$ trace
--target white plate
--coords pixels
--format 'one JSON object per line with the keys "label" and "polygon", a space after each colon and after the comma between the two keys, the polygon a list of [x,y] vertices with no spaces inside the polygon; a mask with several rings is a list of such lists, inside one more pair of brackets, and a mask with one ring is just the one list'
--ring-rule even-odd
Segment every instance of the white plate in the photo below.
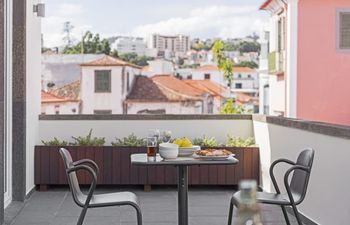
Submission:
{"label": "white plate", "polygon": [[233,158],[235,155],[236,154],[232,154],[228,156],[202,156],[195,154],[193,155],[195,159],[206,160],[226,160],[230,158]]}
{"label": "white plate", "polygon": [[199,146],[194,145],[192,148],[179,148],[179,152],[178,156],[181,157],[188,157],[192,156],[195,151],[200,150],[201,150],[201,147]]}

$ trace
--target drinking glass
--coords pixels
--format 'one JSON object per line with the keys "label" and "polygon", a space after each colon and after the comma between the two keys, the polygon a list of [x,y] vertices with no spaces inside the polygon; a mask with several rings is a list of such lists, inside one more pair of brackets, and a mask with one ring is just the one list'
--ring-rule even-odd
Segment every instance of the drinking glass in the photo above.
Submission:
{"label": "drinking glass", "polygon": [[147,157],[149,161],[156,161],[157,147],[157,138],[155,137],[147,137]]}
{"label": "drinking glass", "polygon": [[161,138],[162,142],[169,143],[170,139],[171,141],[172,132],[169,130],[165,130],[161,132]]}

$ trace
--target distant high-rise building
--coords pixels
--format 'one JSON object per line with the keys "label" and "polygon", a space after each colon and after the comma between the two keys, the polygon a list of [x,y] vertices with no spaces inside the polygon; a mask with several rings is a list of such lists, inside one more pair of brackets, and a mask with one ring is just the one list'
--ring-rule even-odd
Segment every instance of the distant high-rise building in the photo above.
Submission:
{"label": "distant high-rise building", "polygon": [[160,52],[162,53],[166,52],[179,53],[184,53],[190,50],[190,38],[189,36],[181,35],[169,36],[156,34],[152,34],[148,41],[148,48],[153,49],[157,49],[159,53]]}

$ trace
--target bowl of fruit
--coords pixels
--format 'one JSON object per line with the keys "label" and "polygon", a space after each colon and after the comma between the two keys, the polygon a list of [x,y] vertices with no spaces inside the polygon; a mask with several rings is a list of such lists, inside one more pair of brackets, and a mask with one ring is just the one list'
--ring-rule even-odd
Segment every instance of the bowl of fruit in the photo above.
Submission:
{"label": "bowl of fruit", "polygon": [[186,137],[182,138],[177,138],[173,143],[178,145],[179,147],[179,152],[178,156],[183,157],[189,157],[193,155],[195,151],[197,151],[201,149],[201,147],[197,145],[193,145],[190,140]]}

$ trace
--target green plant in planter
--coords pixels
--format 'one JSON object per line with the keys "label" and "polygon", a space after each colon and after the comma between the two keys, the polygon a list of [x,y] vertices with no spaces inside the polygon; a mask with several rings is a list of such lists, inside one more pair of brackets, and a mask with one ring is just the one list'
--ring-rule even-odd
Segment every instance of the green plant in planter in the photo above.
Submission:
{"label": "green plant in planter", "polygon": [[91,128],[88,135],[84,137],[78,136],[80,137],[72,137],[74,140],[74,142],[70,144],[72,145],[77,146],[103,146],[105,143],[105,138],[92,137],[92,132],[93,130]]}
{"label": "green plant in planter", "polygon": [[239,137],[234,137],[230,135],[228,135],[228,137],[226,145],[228,147],[250,147],[255,146],[255,142],[254,138],[250,137],[246,139],[243,139]]}
{"label": "green plant in planter", "polygon": [[204,136],[201,138],[196,138],[193,140],[193,144],[196,145],[208,147],[215,147],[219,146],[215,137],[210,137]]}
{"label": "green plant in planter", "polygon": [[41,143],[42,141],[43,145],[48,146],[67,146],[68,144],[68,142],[66,141],[61,140],[63,141],[58,140],[55,136],[53,140],[46,141],[42,140]]}
{"label": "green plant in planter", "polygon": [[146,140],[144,138],[140,138],[138,137],[133,133],[129,135],[129,136],[121,138],[115,138],[115,142],[111,142],[112,146],[120,146],[135,147],[139,147],[146,146]]}

